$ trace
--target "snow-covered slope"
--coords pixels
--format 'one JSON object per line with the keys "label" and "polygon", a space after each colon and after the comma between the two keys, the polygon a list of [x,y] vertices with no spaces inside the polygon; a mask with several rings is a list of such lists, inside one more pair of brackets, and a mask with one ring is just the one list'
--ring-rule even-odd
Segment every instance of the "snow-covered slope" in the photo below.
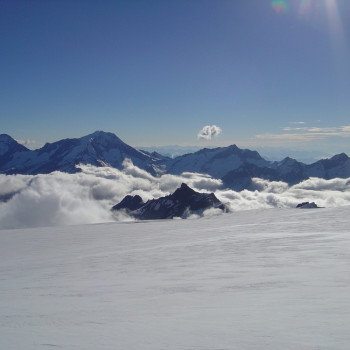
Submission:
{"label": "snow-covered slope", "polygon": [[254,350],[258,349],[271,350],[348,350],[350,342],[349,324],[350,262],[349,207],[316,210],[276,209],[240,212],[205,219],[92,225],[0,231],[0,348],[8,350],[68,349],[83,350],[230,350],[235,349]]}
{"label": "snow-covered slope", "polygon": [[15,153],[30,152],[26,147],[20,144],[10,136],[6,134],[0,134],[0,167],[11,159],[11,158]]}
{"label": "snow-covered slope", "polygon": [[350,158],[344,153],[336,155],[329,159],[323,159],[316,162],[310,165],[306,166],[305,174],[309,177],[318,177],[326,179],[330,179],[335,177],[344,178],[349,176],[350,172]]}
{"label": "snow-covered slope", "polygon": [[0,156],[3,156],[10,153],[28,151],[28,149],[24,146],[20,144],[10,136],[6,134],[1,134],[0,137]]}
{"label": "snow-covered slope", "polygon": [[158,159],[150,155],[137,150],[126,144],[114,134],[101,131],[97,131],[92,134],[76,139],[65,139],[52,143],[48,143],[40,149],[32,151],[17,153],[13,155],[12,159],[2,166],[2,171],[8,174],[14,173],[29,174],[49,173],[57,170],[65,172],[72,173],[79,171],[75,165],[82,164],[89,164],[97,166],[108,165],[117,168],[121,168],[123,161],[127,158],[140,168],[145,169],[152,173],[156,171],[156,166]]}

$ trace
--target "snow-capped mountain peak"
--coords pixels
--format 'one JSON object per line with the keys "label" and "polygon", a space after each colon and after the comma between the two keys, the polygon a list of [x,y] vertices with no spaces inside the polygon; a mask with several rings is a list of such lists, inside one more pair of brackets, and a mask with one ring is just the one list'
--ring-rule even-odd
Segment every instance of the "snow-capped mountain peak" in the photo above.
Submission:
{"label": "snow-capped mountain peak", "polygon": [[0,156],[4,156],[6,154],[18,152],[29,151],[26,147],[18,143],[17,141],[7,134],[0,134]]}
{"label": "snow-capped mountain peak", "polygon": [[111,145],[122,144],[123,144],[123,141],[114,134],[109,132],[100,131],[96,131],[93,133],[85,136],[80,139],[82,142],[95,143],[105,147],[110,147]]}
{"label": "snow-capped mountain peak", "polygon": [[79,171],[76,166],[80,164],[89,164],[97,166],[107,165],[117,168],[122,168],[123,161],[127,158],[131,160],[134,164],[143,169],[154,172],[154,163],[156,163],[156,159],[126,144],[114,134],[101,131],[97,131],[93,133],[80,138],[66,139],[51,143],[46,143],[42,148],[33,151],[29,151],[24,154],[15,153],[6,159],[6,165],[3,161],[2,171],[9,174],[14,173],[34,174],[41,173],[49,173],[57,170],[72,173]]}
{"label": "snow-capped mountain peak", "polygon": [[20,144],[14,139],[10,136],[6,134],[1,134],[0,137],[0,172],[2,172],[3,167],[12,159],[15,154],[20,154],[22,155],[27,153],[30,152],[26,147]]}

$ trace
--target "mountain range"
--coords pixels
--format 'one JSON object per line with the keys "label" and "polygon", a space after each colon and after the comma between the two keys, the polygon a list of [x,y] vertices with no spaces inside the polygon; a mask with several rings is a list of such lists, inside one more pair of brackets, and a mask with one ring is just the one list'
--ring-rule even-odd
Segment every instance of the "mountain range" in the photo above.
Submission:
{"label": "mountain range", "polygon": [[96,166],[104,166],[106,165],[117,168],[122,168],[122,164],[125,158],[131,159],[135,165],[150,172],[155,175],[157,169],[156,165],[161,161],[163,157],[159,158],[149,153],[140,151],[128,145],[121,140],[114,134],[101,131],[97,131],[89,135],[79,138],[69,139],[65,139],[52,143],[46,143],[42,148],[35,150],[30,150],[19,144],[7,134],[0,135],[0,172],[7,174],[29,174],[50,173],[54,171],[60,171],[70,173],[74,173],[80,171],[76,166],[80,164],[90,164]]}
{"label": "mountain range", "polygon": [[288,157],[280,161],[269,161],[261,157],[258,152],[240,148],[235,145],[210,149],[206,148],[174,158],[167,157],[155,152],[149,152],[136,149],[126,144],[114,134],[101,131],[97,131],[89,135],[79,138],[65,139],[52,143],[45,144],[42,148],[35,150],[30,150],[17,142],[10,135],[0,134],[0,174],[31,174],[50,173],[54,171],[73,173],[80,171],[77,165],[82,164],[91,164],[95,166],[110,166],[115,168],[122,169],[124,159],[128,158],[138,167],[147,171],[153,175],[159,175],[164,173],[175,174],[180,174],[184,172],[194,172],[208,174],[215,178],[222,179],[224,186],[237,190],[248,189],[254,189],[254,184],[251,179],[257,177],[273,181],[283,181],[291,184],[295,184],[310,177],[317,177],[326,179],[350,177],[350,158],[344,153],[336,155],[329,159],[322,159],[312,164],[305,164],[294,159]]}

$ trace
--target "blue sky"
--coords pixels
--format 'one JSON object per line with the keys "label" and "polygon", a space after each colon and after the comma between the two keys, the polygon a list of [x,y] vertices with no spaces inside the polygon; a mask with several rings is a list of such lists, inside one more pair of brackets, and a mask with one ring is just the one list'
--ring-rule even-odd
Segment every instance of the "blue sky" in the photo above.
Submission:
{"label": "blue sky", "polygon": [[[0,0],[0,105],[1,133],[6,133],[34,148],[45,142],[50,142],[69,137],[79,137],[97,130],[112,131],[131,146],[144,146],[177,144],[181,145],[222,146],[232,144],[253,149],[263,146],[315,149],[350,153],[350,44],[350,0],[296,0],[276,1],[254,0],[129,0],[122,1],[58,0]],[[222,130],[210,139],[197,138],[203,126],[218,126]]]}

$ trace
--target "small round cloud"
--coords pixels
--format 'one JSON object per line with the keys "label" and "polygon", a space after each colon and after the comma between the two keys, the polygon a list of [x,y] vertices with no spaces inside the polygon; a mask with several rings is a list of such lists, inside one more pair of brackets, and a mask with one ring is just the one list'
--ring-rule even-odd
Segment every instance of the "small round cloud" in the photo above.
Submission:
{"label": "small round cloud", "polygon": [[197,136],[198,136],[199,139],[202,139],[211,140],[213,136],[214,137],[218,136],[222,131],[223,130],[219,127],[215,125],[205,125],[200,131]]}

